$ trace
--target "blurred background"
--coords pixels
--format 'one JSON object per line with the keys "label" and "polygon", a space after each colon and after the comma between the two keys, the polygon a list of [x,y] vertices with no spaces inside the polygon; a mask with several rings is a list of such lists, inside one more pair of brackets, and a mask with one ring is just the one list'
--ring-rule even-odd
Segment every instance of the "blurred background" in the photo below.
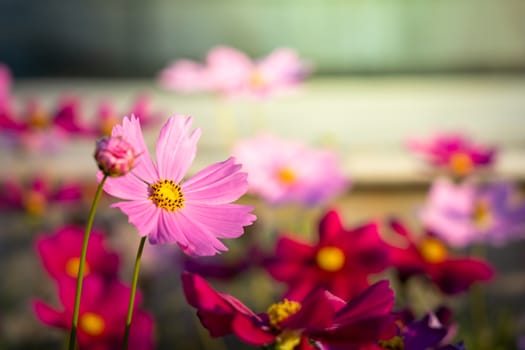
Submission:
{"label": "blurred background", "polygon": [[[35,97],[51,111],[61,97],[72,95],[81,98],[83,120],[93,119],[99,102],[107,99],[123,112],[138,95],[145,94],[164,120],[175,112],[195,116],[194,125],[204,130],[193,171],[229,155],[236,141],[264,131],[317,146],[328,146],[336,149],[353,187],[328,206],[340,207],[350,225],[395,214],[418,226],[413,214],[425,199],[432,179],[427,170],[406,148],[407,139],[442,132],[461,132],[478,141],[499,147],[500,157],[494,171],[500,177],[517,182],[522,192],[525,179],[525,2],[521,0],[221,0],[149,0],[26,1],[4,0],[0,2],[0,59],[13,73],[13,96],[16,107]],[[161,69],[181,57],[202,61],[211,46],[230,45],[257,59],[280,47],[290,47],[313,66],[313,73],[299,90],[291,95],[259,101],[245,100],[224,100],[208,94],[183,95],[162,89],[156,80]],[[26,213],[1,213],[0,267],[4,277],[1,284],[0,349],[57,348],[63,334],[49,330],[37,322],[27,302],[33,298],[52,300],[53,288],[43,275],[32,242],[36,235],[69,220],[63,213],[54,215],[52,223],[27,219]],[[160,349],[183,345],[199,349],[243,347],[234,339],[210,340],[183,299],[178,285],[180,265],[168,277],[152,275],[145,283],[150,297],[145,304],[157,317],[157,338]],[[26,178],[42,172],[51,177],[68,177],[94,184],[93,141],[75,140],[57,154],[16,153],[2,143],[0,176]],[[499,318],[511,313],[518,334],[525,334],[525,244],[519,242],[503,247],[487,247],[487,256],[501,274],[487,289],[487,298]],[[308,211],[307,216],[299,216],[296,208],[270,208],[256,198],[248,197],[263,217],[285,223],[298,216],[304,219],[308,228],[305,237],[315,237],[317,221],[325,208]],[[112,245],[131,261],[138,238],[121,213],[107,208],[107,204],[97,221],[109,230],[130,231],[127,245],[114,240]],[[256,298],[241,287],[226,287],[244,295],[249,306],[257,304]],[[272,285],[260,270],[256,279],[267,281],[263,290],[275,293],[283,288]],[[147,130],[148,145],[154,146],[159,126]],[[453,301],[461,312],[468,308],[466,297]],[[154,303],[169,293],[166,304]],[[81,211],[75,213],[75,221],[83,222]],[[496,349],[514,349],[506,343]],[[196,321],[186,323],[180,317]],[[124,276],[129,278],[129,265]]]}

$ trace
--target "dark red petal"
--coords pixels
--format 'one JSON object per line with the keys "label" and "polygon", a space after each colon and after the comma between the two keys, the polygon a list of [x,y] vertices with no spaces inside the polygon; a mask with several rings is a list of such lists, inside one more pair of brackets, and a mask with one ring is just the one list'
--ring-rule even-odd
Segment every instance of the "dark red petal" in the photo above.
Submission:
{"label": "dark red petal", "polygon": [[259,346],[270,344],[275,340],[275,335],[271,332],[269,328],[263,325],[262,323],[255,320],[247,315],[238,313],[234,317],[231,326],[233,333],[243,341],[249,344]]}
{"label": "dark red petal", "polygon": [[321,220],[319,224],[319,232],[320,242],[328,241],[332,241],[337,238],[344,229],[338,212],[334,210],[329,210]]}

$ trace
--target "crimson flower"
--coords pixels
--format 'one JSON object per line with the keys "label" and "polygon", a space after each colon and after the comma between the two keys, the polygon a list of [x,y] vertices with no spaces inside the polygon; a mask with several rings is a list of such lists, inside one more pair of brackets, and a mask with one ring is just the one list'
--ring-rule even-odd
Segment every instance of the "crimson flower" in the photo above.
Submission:
{"label": "crimson flower", "polygon": [[401,279],[405,280],[414,275],[426,275],[444,294],[456,294],[468,290],[473,283],[492,280],[494,273],[493,268],[486,262],[480,259],[467,257],[458,256],[451,253],[443,242],[435,236],[428,234],[421,236],[416,240],[402,224],[398,221],[393,220],[390,224],[392,228],[397,234],[397,240],[402,241],[403,247],[393,246],[390,247],[390,256],[392,264],[397,270]]}
{"label": "crimson flower", "polygon": [[[77,336],[79,348],[83,350],[110,350],[119,349],[122,345],[130,292],[130,288],[115,280],[108,282],[92,274],[84,280],[82,297],[80,307],[78,332]],[[33,306],[36,315],[41,322],[49,326],[68,330],[71,325],[76,288],[76,281],[72,279],[62,279],[59,284],[59,298],[64,308],[60,311],[53,308],[40,301],[34,301]],[[141,302],[141,294],[137,293],[135,310],[131,327],[129,342],[137,349],[146,350],[154,348],[153,339],[153,320],[151,315],[137,308]]]}
{"label": "crimson flower", "polygon": [[388,247],[380,237],[377,223],[372,222],[353,229],[345,229],[342,225],[338,211],[331,210],[322,219],[319,225],[319,241],[315,244],[310,244],[294,238],[283,236],[278,240],[274,257],[268,259],[265,263],[265,267],[275,280],[287,283],[289,288],[286,297],[295,300],[301,300],[317,285],[346,300],[365,290],[369,285],[368,279],[369,275],[383,271],[388,267]]}
{"label": "crimson flower", "polygon": [[213,337],[219,337],[232,333],[245,343],[257,346],[273,346],[279,350],[300,350],[315,349],[318,344],[344,347],[346,349],[357,349],[360,345],[374,343],[379,340],[394,336],[393,319],[390,312],[394,302],[394,295],[387,281],[378,282],[347,303],[330,293],[319,288],[312,291],[301,303],[286,299],[269,307],[266,313],[256,314],[233,296],[217,292],[200,276],[185,272],[182,276],[183,289],[188,303],[197,309],[197,315]]}

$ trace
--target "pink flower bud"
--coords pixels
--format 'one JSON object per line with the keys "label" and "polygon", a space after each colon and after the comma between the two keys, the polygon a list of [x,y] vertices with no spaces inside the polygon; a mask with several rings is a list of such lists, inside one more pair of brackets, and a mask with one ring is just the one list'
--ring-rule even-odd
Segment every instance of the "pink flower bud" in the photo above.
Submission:
{"label": "pink flower bud", "polygon": [[130,171],[133,167],[136,155],[133,148],[130,143],[129,143],[120,137],[105,137],[97,141],[96,148],[94,156],[97,162],[99,169],[106,175],[113,177],[123,176]]}

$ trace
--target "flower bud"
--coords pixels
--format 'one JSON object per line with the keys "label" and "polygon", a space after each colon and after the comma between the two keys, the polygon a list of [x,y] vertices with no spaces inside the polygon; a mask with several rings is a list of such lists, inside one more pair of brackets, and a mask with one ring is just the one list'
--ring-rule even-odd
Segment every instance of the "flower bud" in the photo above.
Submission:
{"label": "flower bud", "polygon": [[133,148],[130,143],[129,143],[120,137],[105,137],[97,141],[96,148],[94,156],[99,168],[105,175],[113,177],[123,176],[130,171],[133,167],[136,156]]}

